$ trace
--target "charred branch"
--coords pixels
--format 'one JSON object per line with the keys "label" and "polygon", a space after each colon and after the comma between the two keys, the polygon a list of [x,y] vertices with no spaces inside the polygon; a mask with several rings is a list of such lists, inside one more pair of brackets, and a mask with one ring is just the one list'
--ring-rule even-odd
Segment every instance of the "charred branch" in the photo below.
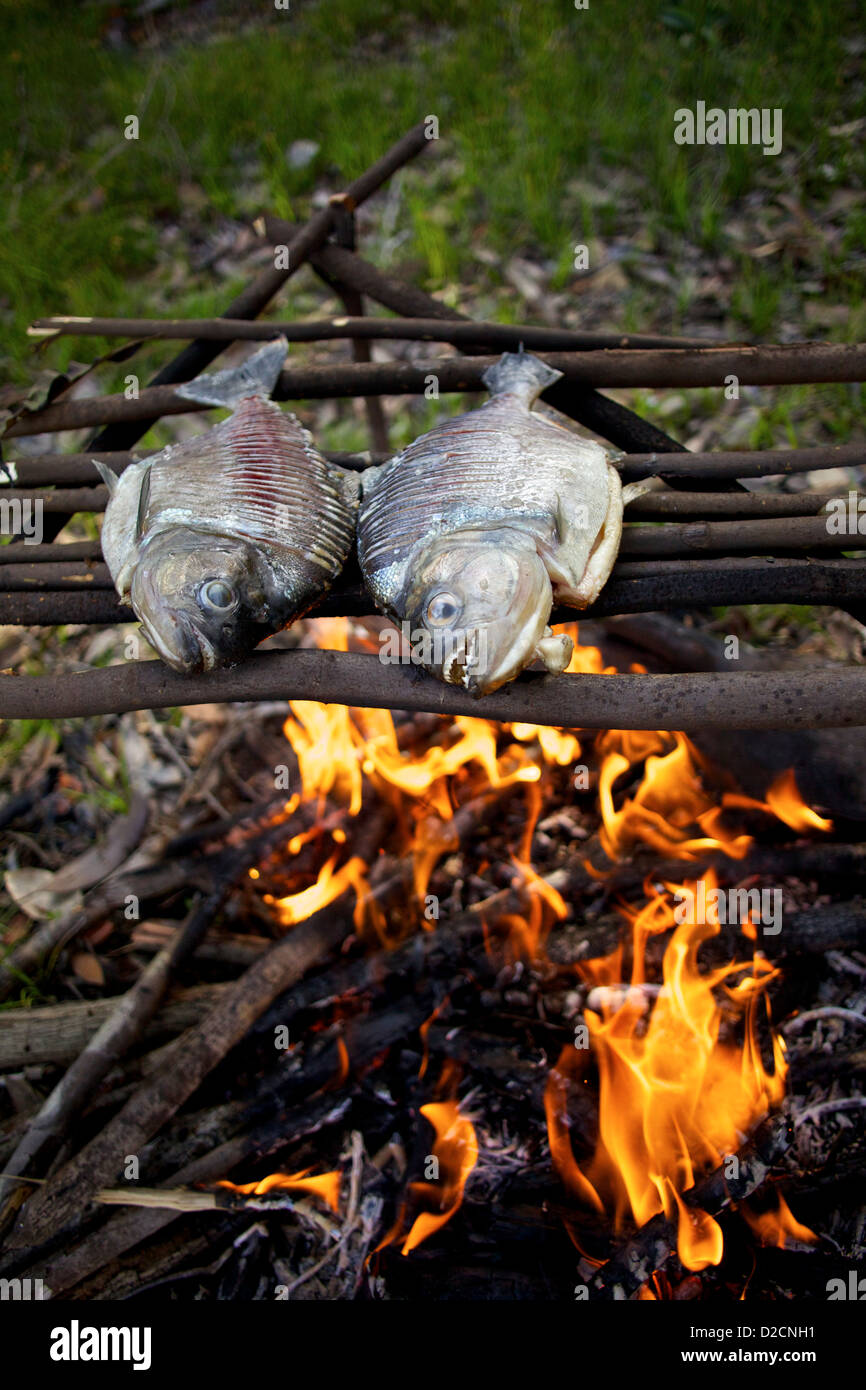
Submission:
{"label": "charred branch", "polygon": [[848,552],[866,548],[866,525],[863,539],[847,530],[830,530],[830,516],[802,516],[730,521],[700,521],[650,526],[633,525],[623,528],[620,555],[681,557],[690,553],[733,554],[737,552],[751,555],[788,554],[798,551],[837,550]]}
{"label": "charred branch", "polygon": [[[856,444],[785,450],[633,453],[614,461],[625,482],[666,475],[705,481],[712,487],[713,481],[791,475],[824,469],[853,468],[866,465],[866,446]],[[0,475],[0,499],[35,497],[32,488],[54,486],[57,490],[52,496],[53,510],[66,510],[57,499],[62,486],[81,484],[99,496],[98,510],[105,506],[105,490],[101,486],[87,487],[95,477],[94,458],[106,463],[119,475],[133,463],[151,455],[155,451],[45,454],[5,461],[8,478]],[[744,515],[755,515],[754,508],[767,515],[799,514],[800,498],[822,498],[826,501],[837,493],[744,493],[740,494],[697,492],[694,496],[660,491],[636,500],[629,508],[629,515],[678,510],[697,515],[726,511],[741,503]],[[386,461],[389,455],[376,452],[363,454],[325,451],[325,458],[357,470]],[[69,492],[69,511],[90,510],[84,496]],[[792,512],[770,510],[775,507],[792,508]],[[19,490],[4,485],[10,478]]]}
{"label": "charred branch", "polygon": [[135,663],[70,674],[62,684],[51,677],[3,676],[0,680],[0,714],[7,718],[51,718],[211,702],[303,699],[365,707],[428,711],[443,715],[466,715],[508,721],[538,722],[567,728],[694,729],[728,728],[753,729],[846,727],[866,723],[866,687],[860,667],[790,673],[768,672],[705,673],[682,675],[603,675],[525,676],[479,701],[414,667],[383,664],[373,655],[297,650],[254,655],[243,666],[214,675],[185,678],[158,661]]}
{"label": "charred branch", "polygon": [[[760,1125],[749,1142],[739,1153],[738,1174],[737,1178],[726,1178],[724,1164],[681,1196],[684,1204],[716,1216],[732,1201],[742,1201],[763,1183],[774,1164],[784,1155],[792,1140],[792,1128],[782,1115],[772,1115]],[[626,1300],[662,1266],[676,1247],[677,1230],[662,1213],[648,1222],[600,1268],[590,1282],[590,1296],[619,1300]]]}
{"label": "charred branch", "polygon": [[[764,348],[638,349],[545,354],[545,360],[564,375],[558,387],[577,385],[592,388],[656,388],[722,386],[726,375],[737,374],[742,384],[757,385],[863,381],[866,377],[866,346],[823,344],[812,346],[806,357],[799,345],[778,345]],[[437,377],[439,392],[471,392],[483,389],[482,374],[497,358],[456,356],[411,362],[294,365],[283,369],[272,396],[279,401],[385,395],[423,395],[429,376]],[[151,422],[160,416],[191,413],[191,403],[167,385],[145,387],[135,400],[118,395],[61,401],[25,415],[7,428],[5,438],[80,428],[104,422]],[[559,406],[552,387],[545,398]]]}
{"label": "charred branch", "polygon": [[[15,493],[6,490],[6,483],[19,484],[24,488],[92,484],[96,474],[94,459],[106,463],[119,475],[132,464],[151,456],[159,451],[151,449],[132,452],[128,450],[38,454],[4,461],[0,473],[0,498],[11,498]],[[390,455],[383,453],[348,453],[344,451],[323,451],[325,457],[346,467],[361,470],[373,463],[385,462]],[[29,491],[20,495],[33,496]]]}
{"label": "charred branch", "polygon": [[[554,623],[670,609],[780,602],[845,606],[866,599],[866,562],[856,559],[812,559],[733,556],[684,561],[665,560],[621,560],[596,603],[583,611],[557,606],[550,617]],[[133,621],[134,615],[108,587],[96,588],[92,580],[70,580],[70,589],[43,588],[39,579],[44,566],[33,566],[41,573],[30,580],[27,588],[41,591],[0,590],[0,623],[45,627],[68,623],[109,624]],[[95,673],[77,672],[72,687],[51,697],[48,678],[0,676],[0,717],[29,717],[44,706],[46,717],[93,712],[97,709],[67,707],[70,697],[85,699]],[[206,699],[258,698],[229,692],[252,687],[252,682],[243,683],[247,664],[240,671],[213,675],[172,687],[177,697],[168,703],[189,703],[193,687]],[[362,584],[337,585],[306,616],[374,616],[374,606]],[[387,681],[381,685],[383,707],[389,706]],[[365,703],[358,690],[349,703]],[[268,698],[282,698],[271,686]],[[729,724],[723,727],[775,727]],[[389,707],[409,708],[398,700]],[[328,699],[327,689],[315,698]]]}

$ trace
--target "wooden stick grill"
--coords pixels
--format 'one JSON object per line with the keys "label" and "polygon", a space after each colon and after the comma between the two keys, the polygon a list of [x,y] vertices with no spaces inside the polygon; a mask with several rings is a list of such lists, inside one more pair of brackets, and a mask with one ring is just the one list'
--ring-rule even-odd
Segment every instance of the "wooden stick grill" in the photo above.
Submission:
{"label": "wooden stick grill", "polygon": [[[12,418],[5,440],[93,425],[104,426],[92,452],[42,454],[7,458],[0,480],[0,508],[39,507],[47,520],[45,544],[27,545],[20,536],[0,552],[0,623],[21,625],[110,624],[135,619],[115,594],[97,543],[51,544],[68,515],[105,510],[107,490],[95,482],[94,457],[118,471],[154,451],[131,449],[157,416],[191,411],[172,387],[204,370],[228,341],[286,335],[294,341],[398,339],[451,343],[463,354],[424,361],[287,366],[274,393],[276,400],[366,397],[369,409],[379,395],[422,393],[429,375],[436,375],[440,393],[480,389],[482,373],[500,351],[523,341],[565,374],[542,398],[627,452],[617,464],[624,481],[657,476],[668,485],[630,508],[617,565],[589,616],[762,602],[831,603],[861,616],[866,610],[866,561],[858,534],[835,534],[823,509],[840,494],[854,516],[860,499],[855,489],[784,494],[745,491],[738,480],[866,464],[866,446],[855,444],[793,450],[691,453],[625,407],[598,393],[596,386],[721,386],[729,373],[745,384],[866,380],[866,346],[810,343],[754,348],[645,335],[607,335],[471,322],[412,286],[401,285],[342,245],[325,244],[350,210],[426,144],[420,126],[306,225],[263,219],[269,239],[290,246],[290,271],[266,272],[216,320],[39,319],[35,336],[70,334],[194,340],[134,401],[117,396],[62,400]],[[818,727],[866,722],[866,675],[858,669],[757,677],[749,673],[676,677],[526,677],[478,703],[417,671],[343,653],[259,653],[239,669],[189,680],[154,662],[77,674],[61,691],[55,678],[0,677],[0,716],[62,715],[211,701],[294,697],[591,727],[662,728],[731,728]],[[352,306],[365,294],[401,318],[364,318],[354,314],[304,324],[251,321],[304,258]],[[347,574],[312,614],[362,616],[376,611],[363,586]],[[357,470],[388,456],[381,451],[327,456]],[[579,617],[573,610],[559,609],[554,622]]]}

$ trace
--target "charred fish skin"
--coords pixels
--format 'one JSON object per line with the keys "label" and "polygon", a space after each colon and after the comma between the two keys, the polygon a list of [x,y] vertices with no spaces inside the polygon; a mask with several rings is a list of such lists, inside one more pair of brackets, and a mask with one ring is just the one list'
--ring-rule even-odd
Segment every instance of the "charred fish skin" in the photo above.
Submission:
{"label": "charred fish skin", "polygon": [[276,340],[238,368],[199,378],[180,391],[197,403],[234,405],[233,415],[205,433],[131,466],[119,479],[99,468],[111,491],[102,531],[103,553],[120,597],[129,599],[150,642],[166,661],[179,671],[200,671],[237,662],[267,636],[299,618],[329,587],[342,568],[353,542],[358,498],[358,478],[323,459],[298,421],[267,398],[286,355],[286,340]]}
{"label": "charred fish skin", "polygon": [[[593,601],[607,579],[620,543],[623,499],[619,476],[602,444],[578,436],[531,409],[538,394],[561,375],[530,353],[506,353],[483,376],[492,398],[481,407],[432,428],[386,464],[362,474],[362,497],[358,521],[359,557],[366,584],[378,605],[394,619],[439,638],[444,649],[450,633],[452,652],[424,663],[438,677],[482,695],[499,687],[539,656],[550,671],[563,671],[571,656],[571,640],[552,636],[547,625],[554,599],[582,609]],[[478,658],[474,664],[462,658],[471,646]]]}

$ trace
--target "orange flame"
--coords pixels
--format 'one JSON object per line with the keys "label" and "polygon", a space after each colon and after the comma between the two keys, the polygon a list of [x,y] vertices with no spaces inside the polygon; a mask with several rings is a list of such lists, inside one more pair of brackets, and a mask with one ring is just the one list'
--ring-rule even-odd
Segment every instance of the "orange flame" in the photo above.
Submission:
{"label": "orange flame", "polygon": [[[711,850],[722,850],[732,858],[743,858],[752,843],[751,836],[729,834],[720,823],[720,810],[714,797],[704,788],[699,775],[700,755],[683,733],[609,731],[597,739],[595,748],[603,754],[599,783],[599,797],[603,826],[600,837],[603,848],[610,859],[618,858],[639,840],[662,853],[688,860]],[[645,759],[640,785],[632,796],[626,796],[618,809],[615,805],[613,791],[617,779]],[[706,833],[697,837],[689,832],[694,824]]]}
{"label": "orange flame", "polygon": [[339,1211],[340,1172],[334,1171],[319,1175],[308,1176],[310,1170],[306,1169],[296,1174],[273,1173],[260,1180],[244,1184],[236,1184],[226,1180],[218,1181],[215,1186],[231,1190],[244,1195],[263,1195],[273,1190],[284,1189],[305,1191],[324,1200],[336,1215]]}
{"label": "orange flame", "polygon": [[[642,1224],[660,1210],[677,1223],[680,1259],[698,1270],[721,1259],[722,1233],[716,1220],[683,1198],[699,1176],[735,1152],[750,1128],[782,1098],[786,1071],[782,1043],[772,1036],[772,1063],[765,1067],[757,1029],[758,1004],[775,972],[761,956],[701,972],[697,964],[701,945],[719,933],[719,921],[682,921],[674,912],[671,894],[695,892],[696,885],[647,883],[642,907],[623,909],[633,928],[630,980],[623,981],[624,949],[577,967],[592,992],[584,1022],[601,1078],[599,1137],[594,1156],[578,1165],[572,1150],[567,1116],[568,1086],[581,1077],[589,1053],[567,1048],[551,1074],[545,1104],[552,1160],[574,1200],[613,1213],[618,1228],[627,1216]],[[390,712],[293,700],[284,731],[297,757],[303,791],[285,807],[329,799],[357,817],[370,790],[395,809],[398,842],[410,856],[417,924],[433,929],[420,910],[438,861],[460,847],[454,812],[474,797],[486,798],[502,788],[522,787],[526,800],[523,833],[508,850],[528,903],[500,920],[510,931],[505,954],[513,959],[538,960],[553,921],[566,918],[569,904],[532,867],[533,838],[550,777],[584,756],[582,732],[521,723],[497,725],[477,716],[442,720],[422,753],[403,748]],[[711,850],[741,860],[752,840],[725,825],[724,813],[739,807],[764,810],[798,831],[831,829],[831,825],[802,803],[792,771],[775,780],[764,803],[711,789],[701,755],[683,733],[612,730],[590,737],[599,768],[600,843],[611,861],[640,844],[687,862]],[[412,1184],[409,1191],[438,1210],[422,1210],[402,1243],[404,1255],[445,1224],[458,1208],[479,1151],[474,1129],[453,1100],[439,1100],[421,1110],[437,1131],[432,1155],[445,1178]],[[267,897],[282,923],[290,927],[353,887],[356,926],[371,924],[386,945],[390,929],[359,858],[340,865],[335,851],[312,886],[280,898]],[[317,620],[306,628],[319,645],[348,650],[351,630],[347,620]],[[601,652],[577,642],[577,624],[567,625],[575,644],[569,672],[607,673]],[[646,944],[660,932],[672,932],[664,954],[661,986],[646,983]],[[728,1039],[731,1016],[739,1016],[745,1035],[739,1048]],[[296,834],[286,848],[295,856],[314,832]],[[376,644],[354,626],[351,641],[368,649]],[[403,1211],[383,1246],[406,1231]],[[754,943],[757,933],[748,918],[739,925]],[[427,1032],[423,1028],[422,1076],[427,1066]],[[332,834],[336,846],[347,840],[339,826]],[[705,875],[703,888],[716,888],[714,877]]]}
{"label": "orange flame", "polygon": [[725,792],[722,801],[723,806],[756,810],[772,814],[795,831],[804,832],[812,830],[833,831],[833,822],[820,816],[803,801],[797,786],[794,770],[788,769],[777,776],[768,790],[766,803],[738,792]]}
{"label": "orange flame", "polygon": [[340,869],[335,871],[336,855],[334,855],[321,870],[315,883],[305,890],[277,899],[268,894],[264,895],[264,900],[273,906],[282,924],[288,926],[304,921],[314,913],[335,900],[350,886],[354,887],[359,897],[364,890],[366,882],[366,866],[360,858],[354,857],[345,863]]}
{"label": "orange flame", "polygon": [[788,769],[776,778],[767,793],[767,801],[769,806],[779,819],[796,831],[814,830],[829,831],[833,830],[833,822],[821,817],[804,803],[797,787],[793,769]]}
{"label": "orange flame", "polygon": [[751,1211],[747,1203],[740,1204],[738,1209],[757,1237],[761,1245],[785,1248],[790,1239],[809,1244],[816,1244],[819,1238],[812,1230],[795,1219],[782,1193],[776,1192],[776,1211],[768,1210],[758,1214]]}
{"label": "orange flame", "polygon": [[[633,965],[629,989],[621,987],[623,952],[576,966],[581,976],[595,987],[597,1010],[585,1008],[585,1024],[600,1073],[599,1139],[591,1162],[580,1167],[574,1159],[563,1109],[565,1079],[576,1064],[562,1056],[548,1087],[548,1129],[553,1163],[571,1194],[613,1213],[618,1230],[628,1213],[640,1226],[661,1210],[678,1226],[678,1255],[685,1266],[697,1270],[721,1260],[721,1231],[715,1219],[681,1199],[699,1176],[737,1152],[747,1131],[783,1099],[786,1071],[783,1044],[772,1036],[773,1070],[764,1067],[757,1030],[756,1003],[776,973],[761,957],[704,971],[697,966],[700,946],[720,932],[719,922],[677,921],[670,896],[654,891],[645,907],[632,915]],[[644,955],[648,937],[673,927],[662,964],[663,984],[650,1008],[652,993],[644,984]],[[745,1020],[745,1041],[740,1048],[720,1037],[722,1011],[713,991],[720,987]],[[681,885],[695,897],[697,885]]]}
{"label": "orange flame", "polygon": [[433,1156],[440,1171],[444,1171],[444,1181],[439,1189],[433,1183],[414,1183],[409,1186],[415,1193],[438,1196],[440,1209],[437,1213],[421,1212],[416,1218],[403,1244],[401,1254],[407,1255],[423,1241],[440,1229],[452,1218],[462,1203],[466,1181],[476,1164],[478,1155],[478,1144],[474,1126],[466,1117],[461,1115],[457,1101],[432,1102],[421,1107],[420,1112],[433,1126],[436,1136],[433,1146]]}

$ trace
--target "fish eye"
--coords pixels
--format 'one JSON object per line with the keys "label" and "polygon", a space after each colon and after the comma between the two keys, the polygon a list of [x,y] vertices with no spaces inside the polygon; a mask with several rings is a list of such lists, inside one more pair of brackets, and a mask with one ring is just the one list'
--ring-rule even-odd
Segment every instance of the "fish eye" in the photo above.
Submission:
{"label": "fish eye", "polygon": [[234,589],[224,581],[219,579],[213,579],[206,582],[199,591],[199,599],[202,605],[220,613],[227,611],[235,605],[236,597]]}
{"label": "fish eye", "polygon": [[428,624],[435,627],[448,626],[453,622],[460,612],[459,600],[451,593],[447,591],[442,591],[432,596],[427,605],[425,615]]}

